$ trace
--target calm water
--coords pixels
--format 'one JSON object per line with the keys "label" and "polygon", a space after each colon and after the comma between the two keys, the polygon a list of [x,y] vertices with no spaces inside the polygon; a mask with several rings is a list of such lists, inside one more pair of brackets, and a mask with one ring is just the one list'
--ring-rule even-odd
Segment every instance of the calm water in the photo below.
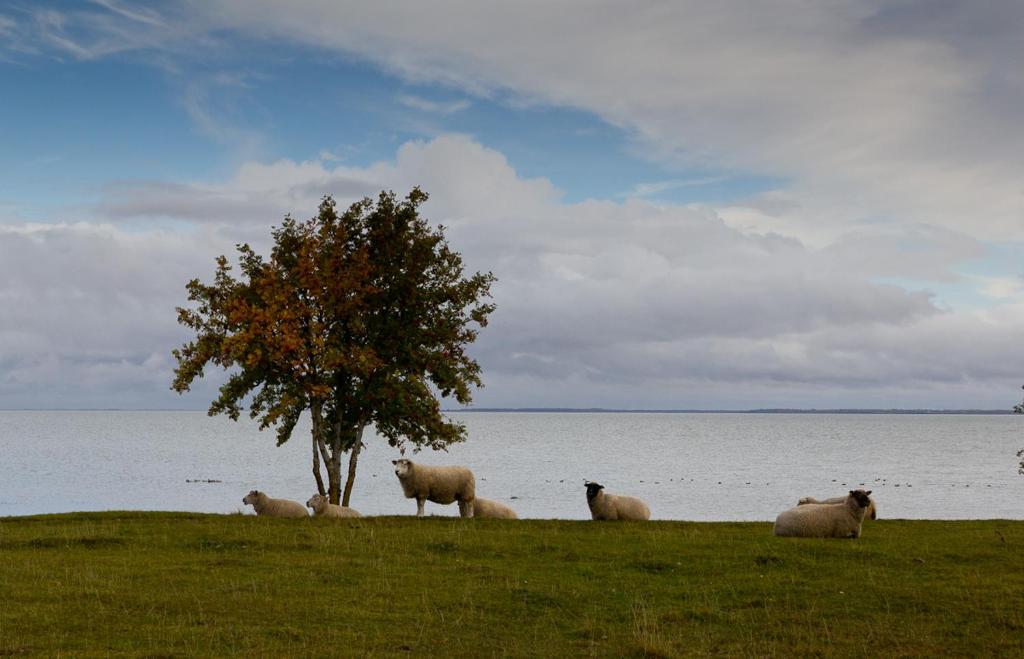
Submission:
{"label": "calm water", "polygon": [[[470,413],[455,415],[468,425],[470,440],[445,454],[425,452],[411,458],[430,464],[465,464],[475,469],[478,495],[506,501],[523,517],[589,518],[583,487],[585,478],[603,483],[610,492],[640,496],[650,504],[654,518],[700,520],[768,520],[806,495],[827,497],[861,486],[874,490],[881,516],[905,518],[1024,518],[1024,476],[1017,475],[1016,451],[1024,445],[1024,418],[1011,416]],[[291,442],[276,448],[272,434],[259,432],[253,424],[186,412],[0,412],[0,516],[57,512],[118,509],[234,512],[249,489],[303,501],[313,492],[308,425],[299,425]],[[415,502],[404,499],[389,462],[399,454],[372,436],[361,459],[352,505],[365,514],[415,514]],[[456,508],[427,504],[428,514],[456,515]],[[216,479],[220,483],[186,483],[190,479]]]}

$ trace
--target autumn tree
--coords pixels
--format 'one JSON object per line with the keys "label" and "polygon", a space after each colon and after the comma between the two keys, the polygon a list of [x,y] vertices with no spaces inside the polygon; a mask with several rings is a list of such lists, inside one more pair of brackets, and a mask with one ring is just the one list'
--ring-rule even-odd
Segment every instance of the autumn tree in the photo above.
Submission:
{"label": "autumn tree", "polygon": [[[224,414],[237,421],[245,405],[262,430],[274,426],[279,446],[289,439],[302,413],[309,411],[312,424],[312,467],[317,489],[334,503],[349,504],[365,428],[371,424],[391,446],[441,449],[465,438],[465,427],[443,415],[436,393],[468,405],[472,388],[482,386],[479,364],[465,352],[496,307],[489,301],[492,273],[465,274],[461,255],[450,248],[442,226],[432,227],[418,212],[428,195],[417,188],[399,200],[392,191],[359,201],[339,215],[333,198],[325,196],[315,217],[303,223],[288,216],[272,231],[273,249],[266,260],[247,244],[238,245],[238,277],[225,256],[218,257],[212,284],[193,280],[186,285],[191,306],[177,309],[179,322],[195,331],[195,338],[173,352],[177,362],[172,389],[184,393],[209,363],[231,371],[209,409],[209,415]],[[341,492],[342,457],[349,454],[347,480]],[[321,464],[326,468],[328,487],[324,487]]]}

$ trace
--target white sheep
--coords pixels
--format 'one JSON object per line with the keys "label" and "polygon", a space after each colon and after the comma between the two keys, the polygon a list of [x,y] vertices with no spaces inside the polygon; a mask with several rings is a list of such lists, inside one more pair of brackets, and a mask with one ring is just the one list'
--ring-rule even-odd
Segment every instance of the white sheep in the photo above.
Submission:
{"label": "white sheep", "polygon": [[473,513],[474,518],[487,519],[518,519],[517,514],[509,507],[499,502],[487,499],[479,498],[474,498]]}
{"label": "white sheep", "polygon": [[641,521],[650,520],[650,509],[642,500],[633,497],[607,494],[603,491],[604,486],[597,483],[589,482],[585,484],[587,489],[587,500],[593,520],[618,520]]}
{"label": "white sheep", "polygon": [[446,505],[457,501],[461,517],[474,517],[475,479],[473,474],[468,468],[459,466],[439,467],[414,464],[411,460],[405,458],[392,461],[406,498],[415,498],[417,502],[417,517],[424,516],[424,503],[428,500],[435,503]]}
{"label": "white sheep", "polygon": [[306,502],[306,506],[312,509],[315,517],[334,518],[350,518],[361,517],[360,513],[350,507],[346,507],[335,504],[331,504],[328,497],[319,494],[315,494]]}
{"label": "white sheep", "polygon": [[[844,495],[839,497],[833,497],[823,500],[819,500],[813,497],[804,497],[799,500],[798,505],[815,504],[832,504],[845,502],[846,498]],[[877,520],[877,506],[875,500],[871,497],[870,503],[866,511],[865,519]]]}
{"label": "white sheep", "polygon": [[258,516],[269,516],[291,518],[308,518],[309,516],[305,508],[298,502],[285,499],[272,499],[264,493],[253,489],[243,499],[243,504],[252,505]]}
{"label": "white sheep", "polygon": [[811,503],[797,506],[781,513],[777,517],[773,530],[775,536],[798,537],[819,537],[856,538],[860,537],[863,521],[870,502],[870,491],[858,490],[851,490],[846,498],[840,503]]}

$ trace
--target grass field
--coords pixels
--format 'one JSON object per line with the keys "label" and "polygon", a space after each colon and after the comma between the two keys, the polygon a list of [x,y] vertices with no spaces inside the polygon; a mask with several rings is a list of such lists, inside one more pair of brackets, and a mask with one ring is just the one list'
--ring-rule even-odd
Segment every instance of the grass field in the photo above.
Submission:
{"label": "grass field", "polygon": [[478,656],[908,656],[1024,656],[1024,522],[990,521],[955,522],[882,520],[867,523],[860,541],[775,539],[769,523],[604,523],[565,521],[465,521],[453,518],[373,518],[341,522],[169,513],[99,513],[0,519],[0,656],[373,656],[396,655]]}

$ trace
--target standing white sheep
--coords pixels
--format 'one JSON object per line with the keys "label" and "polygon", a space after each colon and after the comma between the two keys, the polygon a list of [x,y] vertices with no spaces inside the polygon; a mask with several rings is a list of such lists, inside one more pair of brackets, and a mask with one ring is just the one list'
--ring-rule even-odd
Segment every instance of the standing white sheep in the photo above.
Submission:
{"label": "standing white sheep", "polygon": [[473,517],[479,519],[518,519],[517,514],[509,507],[499,502],[482,498],[475,498],[473,506]]}
{"label": "standing white sheep", "polygon": [[406,498],[415,498],[417,502],[417,517],[424,516],[424,503],[428,500],[435,503],[447,505],[457,501],[461,517],[474,517],[475,479],[473,474],[468,468],[459,466],[441,467],[419,465],[405,458],[392,461]]}
{"label": "standing white sheep", "polygon": [[309,516],[305,508],[298,502],[285,499],[272,499],[264,493],[253,489],[243,499],[243,504],[252,505],[258,516],[269,516],[291,518],[308,518]]}
{"label": "standing white sheep", "polygon": [[607,494],[603,491],[604,486],[597,483],[589,482],[585,484],[587,489],[587,500],[593,520],[615,520],[644,521],[650,519],[650,509],[642,500],[633,497]]}
{"label": "standing white sheep", "polygon": [[315,494],[306,502],[306,506],[312,509],[315,517],[334,518],[348,518],[361,517],[360,513],[349,507],[345,507],[335,504],[331,504],[328,497],[319,494]]}
{"label": "standing white sheep", "polygon": [[870,502],[870,491],[858,490],[851,490],[842,503],[811,503],[797,506],[781,513],[777,517],[773,531],[776,536],[797,537],[813,537],[856,538],[860,537],[863,521]]}
{"label": "standing white sheep", "polygon": [[[839,497],[833,497],[823,500],[819,500],[813,497],[804,497],[799,500],[798,505],[815,504],[832,504],[845,502],[846,498],[844,495]],[[875,500],[871,497],[870,503],[866,511],[865,519],[877,520],[877,506]]]}

